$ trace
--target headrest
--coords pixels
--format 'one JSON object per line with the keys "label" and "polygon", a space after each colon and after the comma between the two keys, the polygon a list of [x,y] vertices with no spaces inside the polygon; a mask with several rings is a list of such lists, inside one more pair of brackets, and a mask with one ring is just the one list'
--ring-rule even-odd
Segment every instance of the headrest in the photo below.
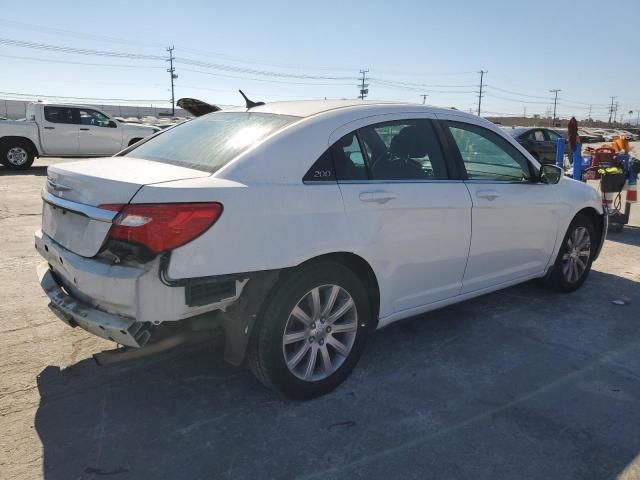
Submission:
{"label": "headrest", "polygon": [[396,156],[403,157],[422,158],[427,154],[428,150],[427,140],[424,135],[423,131],[420,126],[405,126],[392,140],[390,146],[391,153]]}

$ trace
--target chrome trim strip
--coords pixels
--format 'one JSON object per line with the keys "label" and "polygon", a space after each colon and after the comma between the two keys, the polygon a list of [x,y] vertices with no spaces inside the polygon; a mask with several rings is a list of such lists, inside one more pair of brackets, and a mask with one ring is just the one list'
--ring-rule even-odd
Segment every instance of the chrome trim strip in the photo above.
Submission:
{"label": "chrome trim strip", "polygon": [[109,223],[111,223],[118,213],[114,211],[102,209],[88,205],[71,201],[55,196],[43,189],[41,196],[44,202],[58,208],[80,214],[94,220]]}

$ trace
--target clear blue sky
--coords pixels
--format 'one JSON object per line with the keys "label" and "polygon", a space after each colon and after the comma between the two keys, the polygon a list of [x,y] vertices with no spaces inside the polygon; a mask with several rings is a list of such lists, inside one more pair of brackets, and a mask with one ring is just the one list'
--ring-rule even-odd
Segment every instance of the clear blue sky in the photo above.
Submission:
{"label": "clear blue sky", "polygon": [[[544,113],[552,106],[550,89],[560,88],[558,114],[585,117],[592,103],[594,117],[606,118],[609,96],[616,94],[620,113],[640,111],[640,33],[640,1],[616,1],[470,1],[289,1],[222,2],[208,1],[83,1],[44,1],[14,2],[0,13],[0,38],[74,48],[164,56],[166,46],[174,43],[177,60],[176,97],[191,96],[223,104],[240,104],[237,87],[259,100],[271,101],[301,98],[353,98],[359,93],[356,86],[359,69],[369,68],[371,99],[392,99],[421,102],[420,93],[428,94],[427,103],[467,110],[477,107],[478,70],[488,70],[484,113]],[[169,76],[164,60],[136,60],[20,47],[0,43],[0,92],[76,97],[117,98],[142,100],[134,103],[167,105]],[[341,79],[302,79],[300,75]],[[117,64],[110,67],[77,63]],[[3,93],[0,98],[16,98]]]}

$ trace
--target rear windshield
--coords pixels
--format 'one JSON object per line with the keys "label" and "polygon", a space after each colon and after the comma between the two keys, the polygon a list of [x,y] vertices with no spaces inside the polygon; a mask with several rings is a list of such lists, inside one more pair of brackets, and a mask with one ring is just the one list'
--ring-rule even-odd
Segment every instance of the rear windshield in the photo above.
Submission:
{"label": "rear windshield", "polygon": [[272,114],[245,112],[218,112],[200,117],[184,123],[153,138],[127,153],[126,155],[210,172],[215,172],[238,155],[272,133],[299,119],[298,117]]}

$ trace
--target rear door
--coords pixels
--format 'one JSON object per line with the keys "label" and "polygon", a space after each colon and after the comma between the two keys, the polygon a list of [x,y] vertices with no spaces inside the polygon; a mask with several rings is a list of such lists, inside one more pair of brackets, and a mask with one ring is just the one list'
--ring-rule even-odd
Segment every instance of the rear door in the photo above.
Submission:
{"label": "rear door", "polygon": [[79,154],[84,155],[111,155],[116,153],[122,149],[122,127],[115,122],[111,122],[107,116],[96,110],[84,108],[77,109],[79,126]]}
{"label": "rear door", "polygon": [[558,218],[560,205],[557,193],[553,186],[534,182],[536,174],[528,160],[517,148],[499,134],[479,124],[467,123],[468,116],[463,118],[453,115],[438,115],[449,119],[442,124],[454,150],[451,155],[457,158],[464,170],[465,178],[464,182],[469,191],[473,203],[472,222],[472,239],[468,262],[464,277],[462,292],[466,293],[475,291],[543,273],[548,263],[556,241]]}
{"label": "rear door", "polygon": [[41,139],[45,155],[77,155],[78,151],[78,142],[79,126],[76,122],[74,116],[74,108],[59,106],[43,106],[43,113],[44,113],[40,129]]}
{"label": "rear door", "polygon": [[369,118],[360,125],[345,126],[334,133],[332,152],[337,179],[343,198],[355,251],[370,262],[379,280],[381,296],[381,318],[396,313],[410,310],[457,295],[460,291],[471,238],[471,203],[468,191],[462,182],[450,180],[439,140],[429,119],[420,118],[385,121],[380,118]]}

